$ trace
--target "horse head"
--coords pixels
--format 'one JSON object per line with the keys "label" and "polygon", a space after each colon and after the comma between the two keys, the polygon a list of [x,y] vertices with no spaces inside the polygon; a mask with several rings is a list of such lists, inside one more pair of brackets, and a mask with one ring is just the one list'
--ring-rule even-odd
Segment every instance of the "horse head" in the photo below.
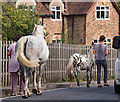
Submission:
{"label": "horse head", "polygon": [[42,25],[44,26],[40,25],[34,24],[35,26],[32,33],[34,35],[42,35],[43,38],[45,35],[45,30],[44,29],[46,24]]}
{"label": "horse head", "polygon": [[87,55],[89,58],[94,60],[95,55],[93,53],[94,45],[95,45],[92,41],[92,43],[89,50],[88,49],[88,54]]}

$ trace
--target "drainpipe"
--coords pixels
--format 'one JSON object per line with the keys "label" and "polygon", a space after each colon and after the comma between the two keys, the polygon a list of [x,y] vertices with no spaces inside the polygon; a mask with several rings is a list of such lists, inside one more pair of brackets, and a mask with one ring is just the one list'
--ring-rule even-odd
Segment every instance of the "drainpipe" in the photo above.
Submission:
{"label": "drainpipe", "polygon": [[42,18],[42,27],[44,23],[44,15]]}
{"label": "drainpipe", "polygon": [[119,36],[120,34],[120,13],[119,15]]}
{"label": "drainpipe", "polygon": [[73,45],[74,35],[74,16],[72,16],[72,43]]}
{"label": "drainpipe", "polygon": [[63,44],[65,41],[65,37],[64,32],[65,32],[64,21],[64,15],[62,15],[62,40]]}
{"label": "drainpipe", "polygon": [[86,45],[86,39],[87,41],[86,36],[86,27],[87,29],[86,25],[87,27],[86,23],[87,23],[86,17],[87,19],[87,15],[85,15],[85,30],[84,41],[85,39],[84,45]]}

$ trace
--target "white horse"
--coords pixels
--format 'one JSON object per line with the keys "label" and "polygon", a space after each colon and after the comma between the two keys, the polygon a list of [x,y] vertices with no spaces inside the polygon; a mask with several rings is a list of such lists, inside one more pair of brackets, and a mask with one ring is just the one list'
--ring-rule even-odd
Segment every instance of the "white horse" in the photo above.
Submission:
{"label": "white horse", "polygon": [[[91,44],[93,45],[91,45],[87,55],[82,55],[78,53],[73,54],[70,58],[67,66],[66,71],[67,75],[71,82],[73,82],[74,75],[77,81],[77,85],[80,86],[79,84],[78,75],[80,72],[80,70],[86,70],[87,82],[87,87],[89,87],[92,79],[92,69],[94,65],[95,61],[95,55],[93,53],[93,49],[94,43]],[[89,80],[89,75],[90,75],[90,79]],[[70,87],[72,87],[71,85]],[[90,71],[90,74],[89,73]]]}
{"label": "white horse", "polygon": [[[41,87],[42,68],[42,64],[43,66],[44,64],[48,59],[49,55],[49,50],[46,42],[44,38],[44,28],[45,24],[44,26],[38,25],[35,24],[35,26],[32,34],[34,35],[25,36],[19,39],[17,43],[16,50],[16,57],[19,61],[21,66],[21,73],[23,76],[23,77],[25,84],[23,94],[23,98],[27,98],[32,95],[31,94],[28,88],[28,84],[29,78],[31,74],[31,71],[33,71],[33,92],[34,92],[39,95],[41,95],[42,94]],[[39,68],[39,73],[38,86],[37,88],[36,77],[37,77],[36,68]]]}

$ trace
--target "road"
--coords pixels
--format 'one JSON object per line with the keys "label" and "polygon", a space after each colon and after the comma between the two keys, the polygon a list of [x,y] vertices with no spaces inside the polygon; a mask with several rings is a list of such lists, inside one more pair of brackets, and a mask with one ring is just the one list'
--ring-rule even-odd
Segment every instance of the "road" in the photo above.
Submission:
{"label": "road", "polygon": [[111,87],[104,87],[100,88],[94,87],[86,88],[88,87],[81,87],[71,88],[73,89],[67,88],[57,89],[44,91],[42,95],[38,96],[40,95],[32,95],[32,97],[27,98],[29,99],[24,99],[20,96],[7,98],[3,99],[2,102],[33,102],[31,101],[36,102],[41,102],[48,101],[48,100],[52,102],[59,102],[64,100],[65,101],[72,102],[70,101],[75,102],[75,101],[82,102],[97,102],[95,101],[100,102],[120,102],[120,95],[116,94],[115,93],[113,89],[113,86],[109,86]]}

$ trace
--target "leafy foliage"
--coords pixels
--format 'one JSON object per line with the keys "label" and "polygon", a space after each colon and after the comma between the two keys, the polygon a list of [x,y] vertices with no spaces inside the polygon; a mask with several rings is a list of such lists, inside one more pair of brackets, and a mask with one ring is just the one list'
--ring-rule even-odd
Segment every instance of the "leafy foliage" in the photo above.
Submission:
{"label": "leafy foliage", "polygon": [[116,2],[119,8],[120,8],[120,1],[119,1],[117,2]]}
{"label": "leafy foliage", "polygon": [[31,8],[29,8],[26,10],[24,5],[21,5],[19,9],[17,9],[15,8],[15,4],[6,3],[8,4],[2,3],[2,11],[3,9],[2,18],[2,39],[5,40],[12,40],[14,36],[18,34],[23,35],[28,35],[32,33],[34,25],[34,23],[36,23],[38,19],[35,12],[35,8],[34,10],[31,10]]}

